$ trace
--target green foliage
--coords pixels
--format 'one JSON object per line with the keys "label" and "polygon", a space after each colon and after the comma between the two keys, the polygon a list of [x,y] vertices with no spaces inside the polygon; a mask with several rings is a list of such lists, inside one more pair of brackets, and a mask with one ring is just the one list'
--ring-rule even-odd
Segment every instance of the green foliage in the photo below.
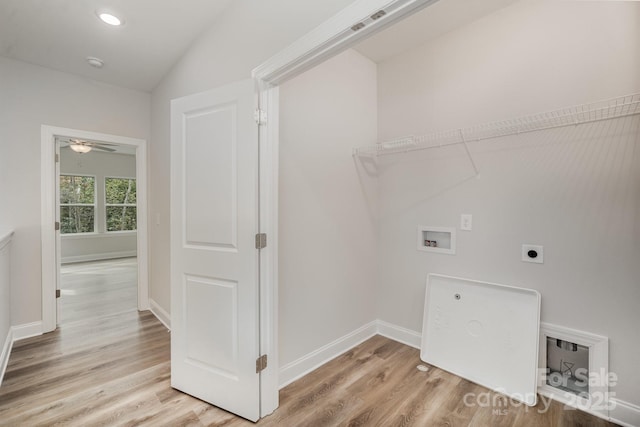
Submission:
{"label": "green foliage", "polygon": [[106,178],[105,182],[106,204],[129,204],[136,205],[136,179],[110,178]]}
{"label": "green foliage", "polygon": [[[60,211],[61,233],[79,233],[94,232],[95,208],[95,177],[83,176],[60,175]],[[92,206],[81,206],[87,204]]]}
{"label": "green foliage", "polygon": [[124,231],[137,229],[136,189],[136,180],[123,178],[105,178],[106,215],[107,231]]}
{"label": "green foliage", "polygon": [[94,232],[94,206],[61,206],[60,211],[61,233],[79,233]]}
{"label": "green foliage", "polygon": [[95,204],[95,177],[87,176],[78,176],[60,175],[60,204]]}
{"label": "green foliage", "polygon": [[137,230],[137,214],[135,206],[107,206],[106,209],[107,227],[107,231],[116,231]]}
{"label": "green foliage", "polygon": [[[60,175],[60,208],[61,230],[62,234],[71,233],[95,232],[95,177],[83,176]],[[136,188],[136,180],[127,178],[106,178],[105,183],[106,215],[106,231],[125,231],[137,229]]]}

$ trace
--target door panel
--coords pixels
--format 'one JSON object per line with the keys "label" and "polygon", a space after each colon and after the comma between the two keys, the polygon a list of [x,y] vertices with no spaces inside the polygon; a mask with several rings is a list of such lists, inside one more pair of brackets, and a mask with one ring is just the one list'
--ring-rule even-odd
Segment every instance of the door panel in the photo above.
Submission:
{"label": "door panel", "polygon": [[259,376],[256,372],[256,360],[259,355],[258,278],[258,252],[253,241],[258,230],[258,141],[257,126],[254,120],[254,83],[249,80],[172,101],[171,178],[171,240],[172,386],[222,408],[254,421],[259,418]]}
{"label": "door panel", "polygon": [[184,190],[186,195],[185,220],[187,244],[236,249],[237,245],[237,166],[235,157],[237,146],[237,105],[232,103],[201,111],[185,114],[184,126],[186,131],[185,146]]}
{"label": "door panel", "polygon": [[[199,364],[206,369],[234,379],[238,378],[237,352],[238,348],[238,331],[237,282],[220,280],[209,278],[186,276],[184,303],[185,319],[185,327],[187,334],[187,345],[186,356],[187,363]],[[199,325],[210,325],[206,331]]]}

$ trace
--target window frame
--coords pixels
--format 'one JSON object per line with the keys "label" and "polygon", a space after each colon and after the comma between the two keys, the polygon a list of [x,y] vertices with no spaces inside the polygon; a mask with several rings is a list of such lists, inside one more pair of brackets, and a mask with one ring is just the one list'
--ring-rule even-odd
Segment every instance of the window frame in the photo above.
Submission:
{"label": "window frame", "polygon": [[[117,176],[105,175],[103,181],[103,194],[104,202],[103,206],[104,210],[103,224],[104,228],[104,233],[109,235],[120,234],[132,234],[137,232],[138,226],[138,207],[137,203],[138,197],[137,185],[138,185],[136,177],[124,176]],[[132,204],[131,203],[123,204],[115,204],[107,202],[107,180],[110,179],[133,180],[136,184],[136,203]],[[108,217],[107,208],[109,207],[132,207],[136,208],[136,229],[132,230],[120,230],[108,231]]]}
{"label": "window frame", "polygon": [[[98,209],[97,180],[97,175],[92,174],[72,173],[60,173],[58,183],[58,212],[60,224],[60,236],[85,236],[98,234],[97,229],[97,213]],[[73,203],[61,203],[61,185],[62,177],[66,176],[75,177],[89,177],[94,179],[94,198],[93,204]],[[63,207],[74,207],[72,206],[87,207],[93,207],[93,231],[86,232],[64,233],[62,229],[62,217],[61,213]]]}

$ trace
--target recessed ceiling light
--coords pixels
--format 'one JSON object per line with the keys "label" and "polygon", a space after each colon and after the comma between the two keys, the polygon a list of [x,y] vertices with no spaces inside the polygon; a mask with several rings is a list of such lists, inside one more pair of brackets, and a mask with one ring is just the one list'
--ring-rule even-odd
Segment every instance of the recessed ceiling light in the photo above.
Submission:
{"label": "recessed ceiling light", "polygon": [[104,64],[104,61],[98,58],[94,57],[87,57],[86,59],[89,65],[96,68],[102,68]]}
{"label": "recessed ceiling light", "polygon": [[116,16],[109,13],[103,12],[98,12],[98,17],[104,22],[110,25],[115,26],[119,26],[122,24],[122,20]]}

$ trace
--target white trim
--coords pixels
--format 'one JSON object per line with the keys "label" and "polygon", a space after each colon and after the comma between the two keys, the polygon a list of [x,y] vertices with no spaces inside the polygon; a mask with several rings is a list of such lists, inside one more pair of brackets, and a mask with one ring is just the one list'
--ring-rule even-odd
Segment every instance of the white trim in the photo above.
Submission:
{"label": "white trim", "polygon": [[[608,359],[608,338],[603,336],[593,334],[557,325],[541,322],[540,327],[539,350],[539,370],[538,393],[570,406],[584,411],[604,419],[609,419],[609,409],[611,405],[608,383],[609,368]],[[555,338],[585,346],[589,349],[589,374],[597,373],[599,377],[605,378],[606,385],[598,386],[594,385],[589,387],[589,394],[596,397],[586,399],[546,384],[547,360],[547,337]],[[597,403],[597,407],[592,407],[593,403]]]}
{"label": "white trim", "polygon": [[149,311],[167,328],[170,332],[171,328],[171,317],[169,313],[165,310],[156,302],[152,299],[149,299],[150,306]]}
{"label": "white trim", "polygon": [[330,361],[340,355],[377,334],[377,321],[372,321],[350,333],[327,344],[285,365],[280,368],[280,388],[284,387]]}
{"label": "white trim", "polygon": [[9,328],[2,350],[2,353],[0,353],[0,386],[1,386],[8,363],[13,343],[13,332],[12,328]]}
{"label": "white trim", "polygon": [[61,234],[61,238],[64,242],[64,240],[78,240],[96,238],[110,238],[117,237],[132,236],[136,234],[136,230],[131,230],[129,231],[123,231],[103,232],[83,233],[79,233]]}
{"label": "white trim", "polygon": [[54,224],[56,220],[56,165],[54,156],[56,152],[55,138],[58,136],[107,141],[136,148],[137,211],[138,217],[137,244],[138,279],[138,310],[145,310],[149,308],[147,221],[147,142],[141,139],[52,126],[41,125],[41,241],[42,283],[42,332],[50,332],[56,329],[57,305],[55,295],[59,275],[58,250],[57,245],[59,233],[55,233]]}
{"label": "white trim", "polygon": [[635,405],[612,397],[610,400],[611,405],[610,416],[610,421],[611,421],[626,427],[635,427],[640,426],[640,406]]}
{"label": "white trim", "polygon": [[260,389],[260,417],[268,416],[279,407],[279,392],[278,315],[278,202],[279,122],[278,111],[279,91],[278,87],[262,86],[257,81],[258,97],[258,107],[268,109],[270,113],[265,123],[259,126],[260,197],[260,233],[267,233],[267,246],[260,251],[260,352],[268,356],[267,368],[261,372]]}
{"label": "white trim", "polygon": [[[261,373],[261,403],[260,414],[262,418],[277,409],[278,403],[278,379],[278,256],[278,208],[278,109],[279,105],[277,85],[337,54],[364,38],[437,1],[433,0],[358,0],[253,70],[253,75],[258,91],[258,106],[266,113],[267,123],[260,131],[260,231],[267,233],[269,244],[260,256],[261,269],[260,276],[260,348],[268,351],[269,363],[267,369]],[[293,369],[295,365],[290,365],[279,370],[287,375],[287,382],[296,375]],[[375,20],[370,17],[382,9],[387,13],[382,19]],[[357,22],[363,22],[367,25],[357,32],[350,29]]]}
{"label": "white trim", "polygon": [[[358,0],[345,8],[340,12],[278,53],[273,56],[252,71],[253,78],[272,84],[279,84],[305,71],[355,44],[359,41],[373,34],[415,12],[436,2],[438,0]],[[387,14],[380,19],[374,21],[370,16],[383,9]],[[350,27],[359,23],[365,23],[366,27],[354,32]]]}
{"label": "white trim", "polygon": [[61,263],[65,264],[83,262],[105,260],[123,258],[136,257],[137,251],[123,251],[91,254],[74,256],[69,256],[61,258]]}
{"label": "white trim", "polygon": [[420,332],[415,331],[392,324],[381,320],[377,320],[377,333],[380,335],[401,343],[417,349],[421,349],[421,342],[422,336]]}
{"label": "white trim", "polygon": [[281,389],[300,378],[377,334],[414,348],[419,349],[421,342],[421,333],[405,328],[380,320],[374,320],[347,334],[281,367],[279,374],[280,378],[279,387]]}
{"label": "white trim", "polygon": [[37,321],[30,323],[14,326],[12,326],[12,330],[13,342],[14,342],[29,338],[42,335],[44,333],[43,328],[43,321]]}

